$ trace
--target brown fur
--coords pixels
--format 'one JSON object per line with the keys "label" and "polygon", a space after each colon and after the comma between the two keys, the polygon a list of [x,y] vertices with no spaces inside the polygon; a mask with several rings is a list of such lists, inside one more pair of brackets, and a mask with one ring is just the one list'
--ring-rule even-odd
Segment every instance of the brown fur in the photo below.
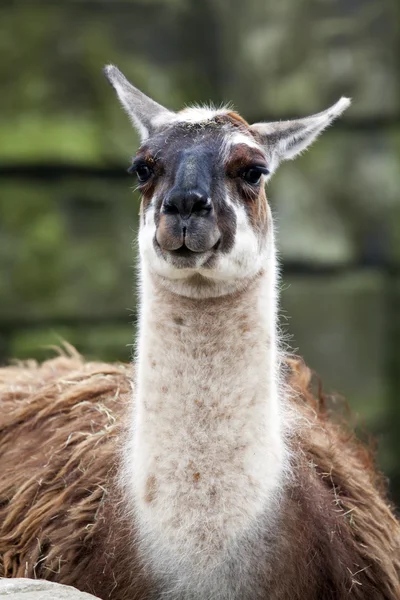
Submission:
{"label": "brown fur", "polygon": [[217,122],[224,122],[225,120],[237,127],[246,130],[250,127],[248,122],[240,115],[236,111],[231,111],[224,114],[219,115],[215,118]]}
{"label": "brown fur", "polygon": [[245,199],[244,205],[253,228],[264,234],[268,223],[267,199],[264,186],[255,187],[249,185],[241,178],[238,175],[242,169],[257,164],[265,165],[265,158],[262,152],[245,144],[236,144],[231,153],[225,166],[226,172],[230,178],[229,185],[232,190],[232,197],[235,198],[237,194]]}
{"label": "brown fur", "polygon": [[338,599],[347,598],[375,600],[400,598],[400,526],[385,498],[385,485],[381,474],[375,469],[371,451],[357,439],[337,412],[332,410],[318,385],[317,394],[311,392],[312,374],[300,359],[287,361],[290,370],[289,381],[292,388],[294,405],[308,424],[300,429],[298,436],[293,442],[297,465],[298,486],[294,486],[282,515],[282,522],[286,523],[288,544],[286,563],[282,560],[277,566],[277,578],[280,570],[283,580],[290,581],[289,570],[293,569],[293,576],[298,582],[297,594],[284,592],[276,598]]}
{"label": "brown fur", "polygon": [[263,153],[256,148],[251,147],[246,144],[239,143],[234,146],[233,150],[230,154],[226,167],[226,171],[229,176],[233,178],[236,178],[241,169],[256,164],[265,165],[265,157]]}
{"label": "brown fur", "polygon": [[[124,600],[152,599],[151,585],[136,557],[132,520],[124,511],[124,502],[116,482],[121,444],[130,403],[132,370],[129,366],[85,362],[74,350],[38,366],[33,362],[0,369],[0,576],[43,578],[71,585],[105,599]],[[272,579],[268,570],[266,600],[289,600],[398,599],[400,595],[399,526],[385,498],[381,479],[374,469],[370,453],[331,414],[322,393],[313,395],[310,390],[310,372],[299,360],[290,360],[288,364],[288,378],[292,391],[293,410],[304,422],[292,440],[296,474],[283,504]],[[154,481],[149,481],[149,503],[156,492]]]}
{"label": "brown fur", "polygon": [[[155,189],[155,179],[153,176],[150,180],[142,184],[138,184],[137,189],[139,189],[142,197],[141,206],[141,213],[145,216],[145,210],[149,205],[153,197]],[[154,172],[157,177],[163,174],[163,170],[154,158],[149,148],[145,145],[140,147],[136,155],[136,159],[140,159],[150,167]],[[127,170],[130,172],[130,169]]]}

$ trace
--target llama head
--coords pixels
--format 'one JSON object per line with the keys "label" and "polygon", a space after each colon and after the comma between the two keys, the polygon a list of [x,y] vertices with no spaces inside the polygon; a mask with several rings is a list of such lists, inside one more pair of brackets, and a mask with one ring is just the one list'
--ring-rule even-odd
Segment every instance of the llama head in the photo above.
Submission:
{"label": "llama head", "polygon": [[150,271],[159,276],[166,286],[178,293],[191,296],[208,296],[219,295],[241,288],[261,271],[273,253],[273,234],[271,214],[263,187],[281,161],[294,158],[309,146],[322,131],[347,108],[350,102],[347,98],[342,98],[329,109],[309,117],[289,121],[249,124],[239,115],[227,108],[217,109],[205,107],[186,108],[176,113],[168,110],[155,102],[131,85],[115,66],[107,66],[104,72],[141,137],[142,143],[135,157],[130,171],[136,174],[142,196],[139,244],[142,261]]}

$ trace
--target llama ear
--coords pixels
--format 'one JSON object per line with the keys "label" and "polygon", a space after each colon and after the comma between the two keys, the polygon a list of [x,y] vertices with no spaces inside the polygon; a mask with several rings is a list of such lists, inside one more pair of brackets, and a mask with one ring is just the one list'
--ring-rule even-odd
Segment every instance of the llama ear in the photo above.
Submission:
{"label": "llama ear", "polygon": [[309,147],[323,130],[328,126],[349,106],[351,102],[349,98],[342,97],[338,102],[326,110],[311,116],[305,118],[287,121],[264,123],[257,123],[251,126],[250,129],[265,148],[272,161],[273,170],[277,167],[280,161],[294,158]]}
{"label": "llama ear", "polygon": [[121,72],[118,68],[112,65],[107,65],[104,69],[104,74],[117,93],[120,101],[140,135],[143,142],[153,132],[156,127],[172,119],[174,113],[168,110],[154,101],[132,85]]}

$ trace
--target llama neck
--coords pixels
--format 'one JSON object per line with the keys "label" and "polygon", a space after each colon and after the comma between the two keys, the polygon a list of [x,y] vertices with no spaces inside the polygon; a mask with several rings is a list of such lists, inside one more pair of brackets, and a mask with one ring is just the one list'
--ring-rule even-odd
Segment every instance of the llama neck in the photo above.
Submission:
{"label": "llama neck", "polygon": [[249,534],[274,504],[282,483],[285,452],[281,427],[276,329],[275,269],[265,271],[249,284],[246,290],[233,295],[205,300],[196,300],[176,295],[166,290],[149,274],[142,272],[142,294],[136,396],[130,443],[125,454],[125,478],[133,498],[139,527],[147,541],[153,536],[158,552],[163,545],[171,552],[190,554],[201,548],[206,556],[224,549],[233,541]]}

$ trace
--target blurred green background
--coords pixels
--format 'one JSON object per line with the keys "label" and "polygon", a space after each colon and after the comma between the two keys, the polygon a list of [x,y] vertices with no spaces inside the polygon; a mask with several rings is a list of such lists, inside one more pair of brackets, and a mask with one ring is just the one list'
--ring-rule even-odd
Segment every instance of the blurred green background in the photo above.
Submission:
{"label": "blurred green background", "polygon": [[377,437],[381,467],[390,478],[392,495],[400,505],[400,63],[399,2],[387,0],[141,0],[1,1],[0,17],[0,360],[33,357],[42,359],[53,353],[49,346],[65,338],[89,358],[129,361],[132,349],[136,308],[134,289],[138,198],[131,189],[135,182],[125,173],[138,141],[101,72],[104,63],[113,62],[142,90],[173,110],[193,101],[231,102],[250,121],[302,116],[328,107],[343,94],[353,97],[353,107],[303,157],[283,165],[269,186],[268,195],[274,207],[283,267],[282,298],[282,327],[291,336],[290,343],[320,375],[327,390],[345,395],[361,424]]}

